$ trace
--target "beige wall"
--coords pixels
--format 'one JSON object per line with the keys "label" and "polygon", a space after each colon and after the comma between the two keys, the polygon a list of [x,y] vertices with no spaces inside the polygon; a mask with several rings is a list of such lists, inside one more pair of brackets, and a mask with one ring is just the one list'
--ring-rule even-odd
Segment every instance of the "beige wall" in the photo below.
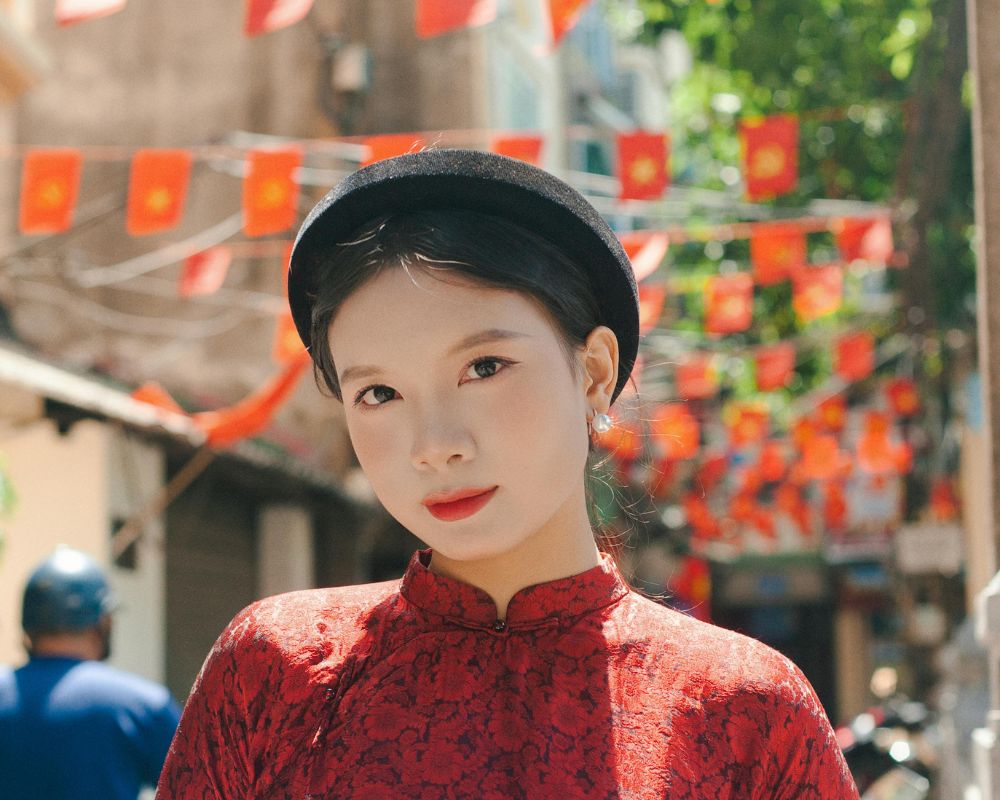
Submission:
{"label": "beige wall", "polygon": [[5,430],[0,449],[18,498],[14,514],[4,524],[6,543],[0,559],[0,663],[18,664],[24,660],[20,627],[20,596],[25,581],[33,566],[60,544],[68,544],[85,551],[100,561],[104,560],[108,542],[107,487],[108,429],[102,424],[85,420],[76,425],[63,437],[48,420],[39,420],[23,428]]}
{"label": "beige wall", "polygon": [[963,430],[961,454],[961,488],[963,525],[966,532],[965,548],[966,594],[966,604],[969,611],[975,608],[975,598],[996,572],[994,535],[989,508],[990,477],[989,442],[985,430],[975,430],[967,426]]}

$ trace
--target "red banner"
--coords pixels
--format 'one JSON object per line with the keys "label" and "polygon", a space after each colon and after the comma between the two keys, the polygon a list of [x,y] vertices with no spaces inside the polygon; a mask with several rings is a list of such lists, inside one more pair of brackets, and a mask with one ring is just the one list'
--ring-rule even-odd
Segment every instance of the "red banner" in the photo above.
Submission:
{"label": "red banner", "polygon": [[700,450],[700,425],[684,403],[668,403],[660,406],[655,410],[650,422],[650,433],[656,445],[667,460],[684,460],[694,458]]}
{"label": "red banner", "polygon": [[693,356],[685,362],[677,365],[675,369],[675,376],[677,395],[680,399],[690,400],[695,399],[706,399],[714,396],[718,391],[718,378],[713,367],[712,359],[708,356]]}
{"label": "red banner", "polygon": [[169,230],[179,224],[183,213],[192,164],[191,152],[184,150],[144,149],[136,152],[131,164],[126,216],[126,230],[131,235],[145,235]]}
{"label": "red banner", "polygon": [[497,154],[517,159],[536,166],[541,166],[541,154],[543,146],[543,139],[539,136],[506,136],[494,139],[491,145],[491,151]]}
{"label": "red banner", "polygon": [[415,27],[417,35],[422,38],[430,38],[455,30],[488,24],[497,18],[497,0],[417,0],[415,12]]}
{"label": "red banner", "polygon": [[893,234],[890,219],[884,216],[872,218],[844,218],[835,227],[835,234],[837,245],[843,260],[848,263],[860,259],[876,263],[890,263],[894,250]]}
{"label": "red banner", "polygon": [[558,44],[562,39],[576,24],[589,0],[548,0],[548,7],[551,32],[553,44]]}
{"label": "red banner", "polygon": [[843,291],[843,269],[838,265],[833,264],[819,267],[807,267],[796,271],[793,275],[793,307],[799,320],[804,323],[836,312],[841,307]]}
{"label": "red banner", "polygon": [[302,160],[301,150],[293,148],[282,150],[256,150],[248,154],[248,172],[243,184],[244,232],[249,236],[260,236],[284,231],[292,227],[297,217],[297,202],[300,187],[294,179],[294,174]]}
{"label": "red banner", "polygon": [[638,286],[639,304],[639,325],[640,335],[645,334],[656,325],[662,313],[666,297],[666,286],[662,284],[653,284],[647,285],[643,284]]}
{"label": "red banner", "polygon": [[368,155],[361,164],[362,167],[387,159],[412,152],[420,152],[426,145],[426,141],[418,134],[407,133],[403,134],[386,134],[367,137],[364,143],[368,150]]}
{"label": "red banner", "polygon": [[793,374],[797,355],[794,345],[788,342],[782,342],[777,344],[758,348],[755,352],[755,372],[758,391],[772,391],[785,387]]}
{"label": "red banner", "polygon": [[666,233],[649,231],[636,231],[619,234],[619,238],[631,262],[636,282],[642,280],[655,272],[662,262],[669,248],[669,240]]}
{"label": "red banner", "polygon": [[798,180],[798,148],[799,128],[798,117],[792,113],[761,118],[748,119],[740,122],[739,131],[743,153],[744,175],[747,197],[752,200],[768,199],[794,190]]}
{"label": "red banner", "polygon": [[704,327],[707,332],[719,334],[727,334],[740,332],[749,328],[752,322],[753,302],[753,281],[748,273],[736,273],[731,275],[715,276],[708,280],[705,290],[705,318]]}
{"label": "red banner", "polygon": [[835,343],[834,364],[834,370],[840,377],[849,382],[859,381],[869,376],[875,368],[874,338],[868,332],[862,331],[840,337]]}
{"label": "red banner", "polygon": [[807,264],[807,246],[806,235],[800,227],[789,223],[762,223],[753,225],[750,238],[750,253],[755,284],[763,286],[772,285],[788,279],[799,269]]}
{"label": "red banner", "polygon": [[885,391],[890,407],[895,415],[902,417],[911,417],[919,413],[921,406],[920,399],[916,384],[911,378],[896,378],[891,380],[886,384]]}
{"label": "red banner", "polygon": [[19,216],[19,230],[25,234],[49,234],[62,232],[70,228],[78,195],[83,156],[75,149],[30,150],[24,160],[21,179]]}
{"label": "red banner", "polygon": [[246,0],[244,27],[245,36],[254,36],[287,27],[298,22],[306,16],[313,4],[313,0]]}
{"label": "red banner", "polygon": [[186,259],[178,287],[178,294],[182,297],[188,297],[211,294],[217,291],[223,284],[232,260],[232,250],[224,245],[219,245],[191,255]]}
{"label": "red banner", "polygon": [[618,157],[617,172],[621,185],[619,198],[642,200],[656,199],[662,196],[668,184],[667,164],[668,158],[668,138],[663,133],[636,132],[617,134],[617,151]]}

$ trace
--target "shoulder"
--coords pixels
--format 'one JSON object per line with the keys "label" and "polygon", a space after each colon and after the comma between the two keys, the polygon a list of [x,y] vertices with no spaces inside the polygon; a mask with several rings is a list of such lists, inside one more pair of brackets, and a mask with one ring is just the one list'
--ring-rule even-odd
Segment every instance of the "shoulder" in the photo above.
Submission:
{"label": "shoulder", "polygon": [[280,664],[309,666],[317,670],[341,660],[364,637],[386,624],[396,611],[399,586],[399,580],[378,583],[299,591],[268,597],[254,602],[236,615],[219,637],[209,655],[209,661],[234,659],[240,662],[263,659],[272,666]]}
{"label": "shoulder", "polygon": [[787,693],[802,699],[812,691],[801,672],[787,657],[770,647],[748,636],[701,621],[632,592],[626,599],[629,627],[650,637],[649,645],[670,661],[674,674],[687,677],[704,697],[744,692]]}

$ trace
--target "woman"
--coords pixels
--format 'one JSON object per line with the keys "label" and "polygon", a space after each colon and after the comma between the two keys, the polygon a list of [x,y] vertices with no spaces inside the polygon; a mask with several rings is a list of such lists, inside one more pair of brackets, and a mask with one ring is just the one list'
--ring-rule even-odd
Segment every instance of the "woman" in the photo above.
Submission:
{"label": "woman", "polygon": [[638,347],[636,287],[628,260],[606,223],[578,193],[542,170],[492,154],[443,150],[411,154],[370,166],[349,177],[312,211],[299,233],[289,269],[289,299],[297,327],[326,386],[344,405],[346,423],[360,464],[386,510],[430,547],[414,555],[401,581],[293,593],[257,602],[236,616],[209,654],[188,702],[160,784],[160,798],[767,798],[857,798],[828,721],[806,679],[786,658],[750,639],[694,620],[630,592],[611,559],[597,550],[588,516],[584,479],[592,431],[608,426],[607,412],[630,375]]}

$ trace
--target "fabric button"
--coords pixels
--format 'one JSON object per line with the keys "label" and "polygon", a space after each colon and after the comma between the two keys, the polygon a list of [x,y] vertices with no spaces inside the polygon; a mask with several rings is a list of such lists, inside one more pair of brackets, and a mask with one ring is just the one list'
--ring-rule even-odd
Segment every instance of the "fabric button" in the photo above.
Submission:
{"label": "fabric button", "polygon": [[497,632],[504,632],[507,627],[506,621],[501,619],[497,619],[493,625],[493,630]]}

